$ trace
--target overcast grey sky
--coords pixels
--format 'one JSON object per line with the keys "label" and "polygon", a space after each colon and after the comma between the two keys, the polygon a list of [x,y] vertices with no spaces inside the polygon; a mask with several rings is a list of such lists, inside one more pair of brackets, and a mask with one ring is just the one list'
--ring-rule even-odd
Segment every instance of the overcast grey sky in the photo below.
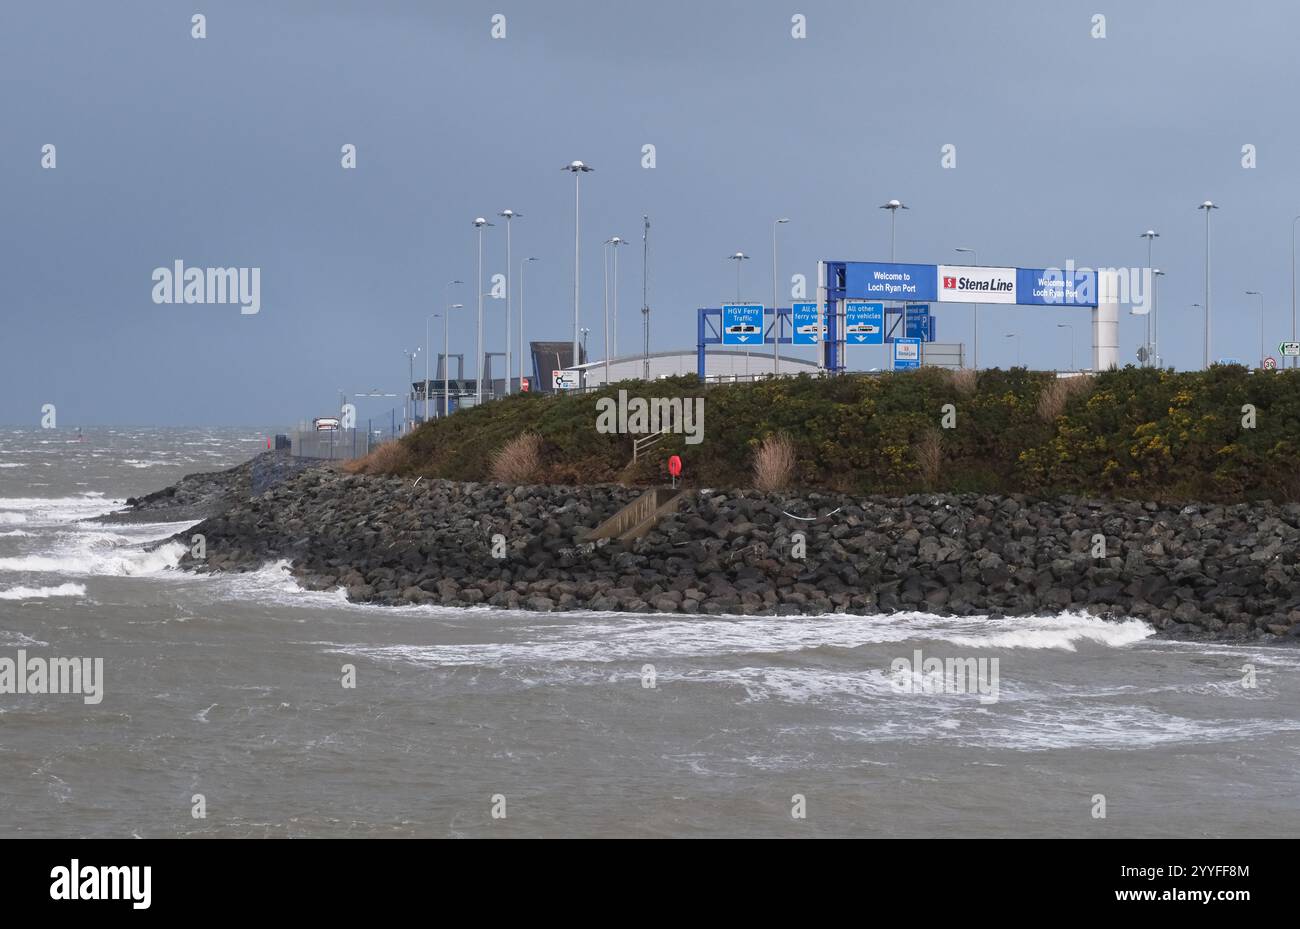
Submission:
{"label": "overcast grey sky", "polygon": [[[599,330],[602,241],[616,234],[637,242],[621,253],[621,344],[626,353],[639,346],[640,214],[650,213],[653,348],[694,347],[696,309],[734,296],[733,251],[747,251],[746,298],[771,303],[771,222],[780,215],[783,295],[793,272],[813,278],[818,258],[887,260],[890,220],[876,205],[897,196],[913,208],[897,217],[899,261],[957,262],[954,246],[977,247],[982,265],[1145,265],[1144,228],[1156,227],[1165,358],[1177,367],[1199,366],[1204,245],[1203,199],[1214,199],[1214,357],[1258,355],[1260,310],[1245,289],[1264,291],[1270,350],[1291,331],[1290,225],[1300,206],[1295,165],[1298,5],[1285,2],[841,0],[661,0],[646,4],[586,2],[78,2],[11,0],[0,6],[0,195],[3,212],[0,422],[36,426],[42,403],[57,404],[60,424],[286,424],[334,409],[338,391],[401,390],[407,366],[401,352],[423,343],[425,315],[440,311],[446,280],[475,278],[474,216],[516,209],[515,257],[539,256],[528,275],[529,338],[570,338],[574,183],[560,166],[580,158],[597,169],[583,180],[583,320]],[[1025,363],[1066,368],[1071,322],[1081,365],[1091,351],[1086,309],[985,308],[981,311],[981,363],[1011,365],[1018,331]],[[188,265],[261,268],[261,312],[242,316],[237,306],[153,304],[151,272],[180,259]],[[969,307],[938,307],[939,340],[970,340]],[[453,351],[473,352],[472,285],[453,297],[469,306],[452,329]],[[503,226],[487,236],[485,274],[505,271]],[[1121,319],[1121,358],[1132,360],[1142,322]],[[503,343],[502,304],[488,304],[489,349]],[[207,39],[191,38],[192,13],[207,15]],[[358,168],[340,168],[343,144],[357,145]],[[507,38],[491,38],[491,14],[506,15]],[[793,14],[807,16],[807,39],[791,38]],[[941,168],[942,145],[956,145],[957,168]],[[57,168],[41,169],[44,144],[57,146]],[[1257,146],[1257,168],[1242,168],[1242,145]],[[656,145],[657,167],[640,167],[645,143]],[[1095,13],[1106,15],[1106,38],[1092,38]]]}

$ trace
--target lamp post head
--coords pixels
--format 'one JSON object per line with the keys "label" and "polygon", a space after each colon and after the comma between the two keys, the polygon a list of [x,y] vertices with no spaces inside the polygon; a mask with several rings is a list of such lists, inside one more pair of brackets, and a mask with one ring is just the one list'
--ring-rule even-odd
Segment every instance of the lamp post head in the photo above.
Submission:
{"label": "lamp post head", "polygon": [[1165,276],[1166,272],[1155,267],[1152,271],[1153,276]]}
{"label": "lamp post head", "polygon": [[1149,228],[1148,230],[1138,235],[1140,237],[1151,239],[1159,237],[1159,233]]}
{"label": "lamp post head", "polygon": [[626,241],[617,236],[613,236],[603,244],[617,247],[624,244],[627,244]]}
{"label": "lamp post head", "polygon": [[740,251],[730,256],[728,256],[728,260],[748,260],[749,256]]}
{"label": "lamp post head", "polygon": [[1220,208],[1210,200],[1205,200],[1197,209],[1203,209],[1208,211],[1214,209]]}
{"label": "lamp post head", "polygon": [[883,204],[878,208],[891,210],[906,209],[910,209],[898,199],[892,199]]}
{"label": "lamp post head", "polygon": [[1262,293],[1258,291],[1252,290],[1247,290],[1244,292],[1248,295],[1262,295]]}
{"label": "lamp post head", "polygon": [[514,218],[520,217],[524,214],[507,209],[499,212],[497,215],[507,218],[508,221]]}
{"label": "lamp post head", "polygon": [[448,309],[452,309],[463,308],[465,305],[459,303],[448,305]]}
{"label": "lamp post head", "polygon": [[790,222],[790,220],[787,216],[782,218],[778,218],[775,222],[777,224],[785,224]]}
{"label": "lamp post head", "polygon": [[562,169],[576,174],[594,171],[594,169],[579,160],[575,160],[568,165],[563,167]]}
{"label": "lamp post head", "polygon": [[485,226],[490,226],[494,225],[482,217],[478,217],[473,221],[473,225],[477,228],[481,228]]}

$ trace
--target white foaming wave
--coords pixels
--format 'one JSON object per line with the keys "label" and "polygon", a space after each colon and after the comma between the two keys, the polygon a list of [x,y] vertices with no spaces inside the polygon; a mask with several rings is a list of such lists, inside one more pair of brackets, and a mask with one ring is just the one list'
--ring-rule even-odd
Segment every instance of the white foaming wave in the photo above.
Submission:
{"label": "white foaming wave", "polygon": [[0,511],[0,525],[14,525],[28,522],[26,514]]}
{"label": "white foaming wave", "polygon": [[178,542],[171,542],[151,551],[119,545],[115,546],[98,545],[82,537],[84,544],[49,553],[0,558],[0,571],[50,573],[77,576],[141,576],[159,573],[175,566],[187,548]]}
{"label": "white foaming wave", "polygon": [[122,506],[125,501],[110,501],[94,492],[87,492],[71,497],[39,498],[0,498],[0,523],[13,523],[22,522],[45,525],[51,525],[74,522],[102,514],[108,510]]}
{"label": "white foaming wave", "polygon": [[1029,649],[1060,649],[1075,652],[1077,643],[1086,641],[1113,647],[1122,647],[1139,642],[1155,634],[1155,628],[1138,619],[1110,621],[1082,613],[1066,613],[1048,617],[1019,617],[1004,630],[987,630],[989,634],[972,636],[962,634],[941,636],[943,640],[953,644],[974,648]]}
{"label": "white foaming wave", "polygon": [[[942,617],[919,613],[867,616],[841,614],[819,617],[753,617],[729,620],[714,617],[683,619],[677,617],[566,613],[567,623],[522,621],[532,635],[521,641],[417,646],[403,645],[374,648],[360,643],[353,649],[377,657],[430,666],[463,665],[497,666],[512,663],[609,662],[793,653],[820,648],[853,649],[871,645],[936,640],[971,648],[1033,648],[1072,651],[1081,638],[1118,648],[1154,634],[1147,624],[1113,624],[1084,615],[996,620],[981,617]],[[1036,623],[1049,626],[1042,635],[1034,635]],[[1113,625],[1124,627],[1118,631],[1101,628]]]}
{"label": "white foaming wave", "polygon": [[73,583],[66,583],[51,587],[33,587],[18,586],[6,589],[0,591],[0,600],[12,600],[45,599],[53,597],[80,597],[85,596],[86,590],[85,585]]}
{"label": "white foaming wave", "polygon": [[35,534],[20,530],[12,530],[8,531],[0,532],[0,537],[31,537]]}
{"label": "white foaming wave", "polygon": [[21,463],[0,462],[0,469],[8,469],[25,467],[25,464]]}

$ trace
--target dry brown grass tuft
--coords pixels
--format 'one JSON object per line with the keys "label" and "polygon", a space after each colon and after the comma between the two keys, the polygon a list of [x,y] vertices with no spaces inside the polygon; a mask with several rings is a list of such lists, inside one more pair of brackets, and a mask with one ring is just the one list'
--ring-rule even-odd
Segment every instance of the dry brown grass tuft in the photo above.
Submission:
{"label": "dry brown grass tuft", "polygon": [[978,383],[978,372],[972,368],[963,368],[950,372],[950,382],[960,395],[969,397],[976,392]]}
{"label": "dry brown grass tuft", "polygon": [[786,434],[774,436],[768,436],[756,451],[753,466],[753,477],[755,489],[766,492],[778,491],[787,487],[793,479],[795,467],[795,451],[793,442]]}
{"label": "dry brown grass tuft", "polygon": [[345,463],[342,468],[349,474],[384,475],[402,474],[412,465],[411,454],[402,442],[394,440],[383,443],[364,456]]}
{"label": "dry brown grass tuft", "polygon": [[524,432],[510,440],[492,455],[490,473],[493,480],[501,483],[521,484],[534,482],[541,465],[542,437],[536,433]]}
{"label": "dry brown grass tuft", "polygon": [[943,459],[942,437],[939,429],[929,428],[915,446],[915,453],[919,470],[923,480],[927,487],[932,489],[937,487]]}
{"label": "dry brown grass tuft", "polygon": [[1074,395],[1089,392],[1092,388],[1092,378],[1086,375],[1078,375],[1072,377],[1055,379],[1045,387],[1038,398],[1037,409],[1038,415],[1044,422],[1051,423],[1062,414],[1070,398]]}

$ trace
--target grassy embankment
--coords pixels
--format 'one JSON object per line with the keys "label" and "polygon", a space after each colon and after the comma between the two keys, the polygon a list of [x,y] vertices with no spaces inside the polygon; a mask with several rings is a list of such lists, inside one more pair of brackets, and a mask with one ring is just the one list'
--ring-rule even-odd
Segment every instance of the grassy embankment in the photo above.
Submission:
{"label": "grassy embankment", "polygon": [[[1238,501],[1249,499],[1300,500],[1300,371],[1251,374],[1237,366],[1215,367],[1206,373],[1127,368],[1062,386],[1052,375],[1019,369],[950,373],[934,369],[884,376],[803,377],[703,388],[692,375],[647,383],[631,381],[583,396],[517,395],[428,424],[361,466],[361,470],[475,481],[492,479],[494,454],[526,432],[539,437],[537,462],[526,467],[533,482],[571,484],[614,482],[649,484],[667,481],[665,459],[680,454],[688,487],[754,487],[753,463],[759,446],[770,436],[787,435],[796,453],[791,487],[891,494],[916,491],[1066,493],[1151,499]],[[636,466],[630,466],[632,436],[596,433],[596,401],[621,389],[642,397],[705,397],[704,442],[686,446],[681,436],[670,436]],[[1255,407],[1255,428],[1243,428],[1243,405]],[[945,404],[953,404],[955,427],[941,428]]]}

